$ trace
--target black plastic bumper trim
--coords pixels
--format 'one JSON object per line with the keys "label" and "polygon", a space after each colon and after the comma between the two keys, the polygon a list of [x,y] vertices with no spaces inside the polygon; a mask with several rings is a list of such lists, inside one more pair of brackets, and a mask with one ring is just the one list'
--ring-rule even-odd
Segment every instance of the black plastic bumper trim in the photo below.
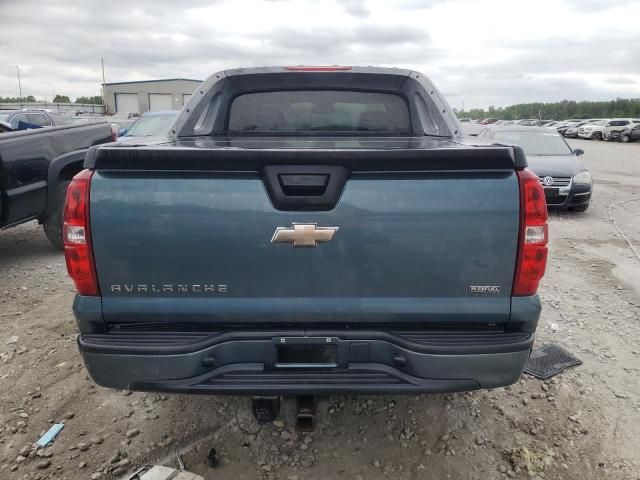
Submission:
{"label": "black plastic bumper trim", "polygon": [[185,334],[185,342],[181,344],[172,343],[154,344],[148,340],[148,333],[78,335],[78,344],[81,351],[109,354],[145,354],[174,355],[192,353],[226,342],[253,340],[267,340],[276,337],[336,337],[343,340],[358,341],[385,341],[419,353],[457,355],[491,353],[507,353],[531,349],[534,341],[534,332],[517,333],[429,334],[418,335],[414,332],[405,334],[393,332],[370,331],[316,330],[280,330],[282,331],[236,332],[226,332],[212,335],[200,340],[193,341],[194,336]]}
{"label": "black plastic bumper trim", "polygon": [[327,374],[306,372],[299,375],[285,374],[265,374],[263,364],[247,364],[231,365],[217,369],[214,375],[207,373],[194,378],[175,380],[149,381],[134,382],[130,387],[134,391],[172,392],[178,393],[211,394],[212,390],[217,394],[241,395],[272,394],[284,395],[289,394],[302,395],[334,394],[386,394],[435,393],[477,390],[481,388],[480,384],[473,380],[463,379],[426,379],[409,375],[387,365],[375,363],[351,363],[346,372],[332,372]]}

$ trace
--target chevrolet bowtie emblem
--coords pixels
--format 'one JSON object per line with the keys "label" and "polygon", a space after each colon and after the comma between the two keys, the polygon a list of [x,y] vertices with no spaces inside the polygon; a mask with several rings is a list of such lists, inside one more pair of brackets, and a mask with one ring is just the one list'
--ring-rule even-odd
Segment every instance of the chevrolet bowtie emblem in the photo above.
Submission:
{"label": "chevrolet bowtie emblem", "polygon": [[338,230],[339,227],[319,227],[314,223],[307,224],[293,223],[291,228],[283,227],[277,227],[270,243],[292,243],[294,247],[315,247],[320,242],[326,242],[330,241]]}

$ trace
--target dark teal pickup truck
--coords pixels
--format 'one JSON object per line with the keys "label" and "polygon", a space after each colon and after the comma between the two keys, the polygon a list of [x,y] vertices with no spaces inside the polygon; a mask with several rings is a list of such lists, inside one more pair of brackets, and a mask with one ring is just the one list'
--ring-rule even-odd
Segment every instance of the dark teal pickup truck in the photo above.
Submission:
{"label": "dark teal pickup truck", "polygon": [[83,172],[76,176],[68,191],[65,221],[66,258],[78,291],[73,307],[80,331],[78,344],[92,378],[101,385],[120,389],[221,394],[276,395],[449,392],[502,386],[516,382],[530,353],[541,308],[536,291],[545,269],[547,253],[547,213],[543,189],[519,147],[463,139],[453,112],[430,81],[420,73],[397,69],[342,67],[281,67],[223,71],[210,77],[195,92],[173,126],[170,139],[147,144],[107,145],[89,149]]}

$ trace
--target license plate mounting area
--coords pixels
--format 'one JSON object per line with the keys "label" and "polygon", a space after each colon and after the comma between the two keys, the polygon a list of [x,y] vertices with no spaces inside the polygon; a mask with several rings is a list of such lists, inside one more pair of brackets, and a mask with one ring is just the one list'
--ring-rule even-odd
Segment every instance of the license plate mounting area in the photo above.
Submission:
{"label": "license plate mounting area", "polygon": [[330,337],[279,337],[274,339],[276,363],[275,364],[276,368],[306,368],[310,369],[319,368],[336,368],[338,365],[338,343],[336,338]]}

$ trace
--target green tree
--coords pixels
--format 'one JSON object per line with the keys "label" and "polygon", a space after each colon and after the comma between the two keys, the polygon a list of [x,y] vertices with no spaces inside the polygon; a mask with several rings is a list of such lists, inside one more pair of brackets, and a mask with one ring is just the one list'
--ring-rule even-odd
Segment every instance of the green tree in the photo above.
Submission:
{"label": "green tree", "polygon": [[34,96],[30,95],[21,98],[17,97],[0,97],[0,103],[9,103],[30,102],[35,102],[37,101]]}
{"label": "green tree", "polygon": [[581,101],[581,102],[565,100],[559,102],[549,103],[536,102],[523,104],[519,104],[496,108],[492,106],[486,111],[482,109],[472,109],[468,111],[460,111],[456,113],[460,118],[469,117],[473,119],[480,119],[491,117],[505,120],[535,118],[562,120],[570,118],[593,118],[640,117],[640,98],[630,99],[619,98],[608,101]]}
{"label": "green tree", "polygon": [[56,94],[52,101],[54,102],[52,103],[71,103],[70,99],[68,96],[64,95]]}
{"label": "green tree", "polygon": [[85,96],[77,97],[75,101],[75,103],[86,104],[94,104],[99,105],[103,103],[103,98],[99,95],[94,95],[96,96],[91,96],[89,97]]}

